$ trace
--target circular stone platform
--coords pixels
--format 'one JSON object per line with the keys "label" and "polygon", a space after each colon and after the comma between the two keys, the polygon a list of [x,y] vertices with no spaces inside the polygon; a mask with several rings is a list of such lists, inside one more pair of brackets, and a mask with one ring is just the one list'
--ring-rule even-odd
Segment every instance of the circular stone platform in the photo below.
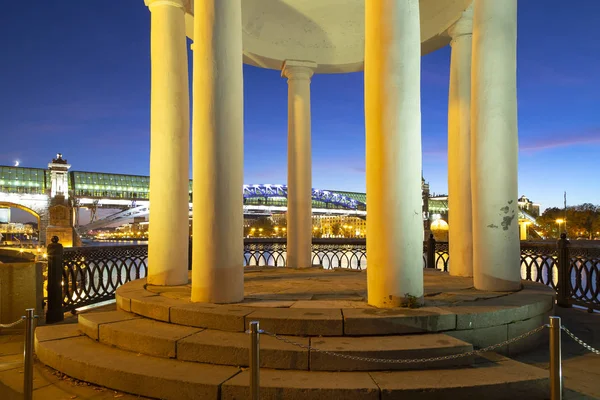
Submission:
{"label": "circular stone platform", "polygon": [[[245,274],[245,299],[243,303],[224,305],[190,302],[190,285],[171,287],[145,285],[145,279],[131,282],[117,289],[117,304],[120,309],[153,319],[181,325],[236,332],[246,331],[249,321],[258,320],[262,329],[279,334],[299,336],[371,336],[443,332],[478,347],[483,347],[510,339],[545,324],[554,307],[554,290],[540,284],[523,282],[524,289],[514,293],[478,291],[474,289],[470,278],[454,277],[436,270],[424,270],[425,292],[424,307],[379,309],[366,304],[366,271],[269,268],[270,269],[248,269]],[[540,335],[534,335],[508,348],[506,352],[513,354],[539,344]]]}

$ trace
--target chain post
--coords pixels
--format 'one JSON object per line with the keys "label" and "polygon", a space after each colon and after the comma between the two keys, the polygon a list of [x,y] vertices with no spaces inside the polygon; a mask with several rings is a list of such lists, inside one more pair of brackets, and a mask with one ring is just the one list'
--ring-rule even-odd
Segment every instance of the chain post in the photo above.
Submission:
{"label": "chain post", "polygon": [[56,236],[52,236],[51,243],[47,246],[48,262],[48,281],[47,285],[48,297],[48,306],[46,316],[46,323],[49,324],[64,321],[63,298],[63,289],[62,285],[63,271],[63,246],[59,242],[59,238]]}
{"label": "chain post", "polygon": [[429,268],[436,268],[435,262],[436,248],[436,241],[433,234],[431,232],[428,240],[427,253],[426,267]]}
{"label": "chain post", "polygon": [[24,400],[32,400],[33,396],[33,364],[34,342],[35,320],[34,309],[26,309],[26,314],[25,319],[26,323],[24,349]]}
{"label": "chain post", "polygon": [[569,277],[570,267],[569,242],[566,238],[566,233],[562,233],[560,238],[557,243],[558,247],[558,273],[557,296],[557,305],[560,307],[572,307],[569,302],[570,294],[570,281]]}
{"label": "chain post", "polygon": [[259,400],[260,392],[260,360],[259,356],[260,348],[260,336],[259,321],[250,321],[250,380],[251,400]]}
{"label": "chain post", "polygon": [[551,400],[562,400],[563,385],[562,374],[561,349],[561,317],[550,316],[550,388]]}

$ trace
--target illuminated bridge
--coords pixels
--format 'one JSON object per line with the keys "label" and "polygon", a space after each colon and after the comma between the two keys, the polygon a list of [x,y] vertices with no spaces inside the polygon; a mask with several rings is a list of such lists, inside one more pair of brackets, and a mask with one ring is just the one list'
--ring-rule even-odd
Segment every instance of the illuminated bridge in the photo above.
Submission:
{"label": "illuminated bridge", "polygon": [[[0,166],[0,207],[15,207],[29,212],[37,217],[40,228],[40,238],[48,223],[47,210],[56,194],[65,197],[74,211],[74,225],[78,226],[78,215],[81,208],[89,209],[91,214],[91,222],[77,229],[82,232],[148,214],[149,206],[149,176],[144,176],[76,171],[68,171],[70,165],[59,155],[49,165],[49,169],[5,166]],[[362,193],[328,190],[312,189],[313,214],[337,214],[364,217],[366,213],[366,195]],[[268,215],[285,212],[287,208],[287,187],[283,185],[265,185],[244,185],[242,189],[244,200],[244,213],[249,216],[254,215]],[[99,208],[115,209],[120,211],[101,219],[95,219]],[[189,184],[189,192],[190,214],[192,205],[192,180]]]}
{"label": "illuminated bridge", "polygon": [[[126,221],[138,216],[146,216],[149,212],[149,177],[145,176],[75,171],[68,171],[70,165],[59,155],[48,165],[48,169],[5,166],[0,166],[0,207],[15,207],[29,212],[37,217],[41,240],[44,241],[46,228],[48,224],[48,208],[56,195],[62,195],[67,199],[74,212],[73,223],[79,232],[83,232]],[[346,191],[312,189],[312,210],[314,214],[358,216],[364,218],[366,214],[366,194]],[[287,189],[286,185],[270,184],[244,185],[242,191],[244,202],[244,214],[247,216],[280,214],[287,210]],[[437,215],[447,220],[448,207],[447,197],[428,197],[428,184],[423,183],[424,203],[424,219]],[[90,209],[90,223],[79,227],[78,218],[80,208]],[[102,208],[117,210],[117,212],[101,219],[97,219],[97,210]],[[534,223],[535,219],[523,210],[519,211],[519,220]],[[189,180],[189,198],[190,216],[192,212],[192,181]]]}

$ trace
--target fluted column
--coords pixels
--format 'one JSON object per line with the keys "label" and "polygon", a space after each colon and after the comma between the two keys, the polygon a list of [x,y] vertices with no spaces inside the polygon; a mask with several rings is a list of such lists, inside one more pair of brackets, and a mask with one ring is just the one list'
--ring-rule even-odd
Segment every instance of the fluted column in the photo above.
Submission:
{"label": "fluted column", "polygon": [[365,1],[365,67],[364,74],[366,138],[366,187],[368,210],[367,226],[368,290],[368,304],[379,307],[398,307],[408,295],[423,299],[423,232],[421,186],[421,122],[420,99],[420,62],[421,54],[419,8],[419,0],[398,1]]}
{"label": "fluted column", "polygon": [[193,207],[192,302],[230,303],[244,300],[244,282],[242,258],[243,252],[243,199],[241,190],[243,185],[243,97],[241,0],[194,0],[193,96]]}
{"label": "fluted column", "polygon": [[188,245],[189,126],[189,109],[188,66],[183,0],[145,0],[151,12],[151,91],[150,176],[150,217],[148,259],[148,283],[156,285],[179,285],[188,283],[187,259]]}
{"label": "fluted column", "polygon": [[471,162],[473,222],[473,268],[475,288],[481,290],[510,291],[520,289],[520,259],[517,197],[518,159],[516,72],[517,0],[474,0],[471,117],[472,155]]}
{"label": "fluted column", "polygon": [[306,268],[312,265],[312,191],[311,128],[310,83],[316,64],[312,62],[287,60],[284,64],[281,75],[288,78],[288,181],[287,188],[288,192],[287,201],[287,266],[294,268]]}
{"label": "fluted column", "polygon": [[473,246],[471,196],[471,151],[470,126],[472,31],[472,11],[471,6],[454,25],[448,31],[451,38],[451,58],[448,115],[448,182],[449,222],[449,250],[451,262],[450,274],[456,276],[473,276]]}

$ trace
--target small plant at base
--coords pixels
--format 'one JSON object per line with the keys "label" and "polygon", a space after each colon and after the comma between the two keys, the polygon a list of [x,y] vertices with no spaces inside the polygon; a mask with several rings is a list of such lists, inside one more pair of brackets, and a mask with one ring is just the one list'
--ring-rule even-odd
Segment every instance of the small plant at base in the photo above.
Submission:
{"label": "small plant at base", "polygon": [[411,309],[420,307],[420,305],[416,296],[411,295],[407,292],[405,295],[405,300],[402,305],[404,307],[411,308]]}

